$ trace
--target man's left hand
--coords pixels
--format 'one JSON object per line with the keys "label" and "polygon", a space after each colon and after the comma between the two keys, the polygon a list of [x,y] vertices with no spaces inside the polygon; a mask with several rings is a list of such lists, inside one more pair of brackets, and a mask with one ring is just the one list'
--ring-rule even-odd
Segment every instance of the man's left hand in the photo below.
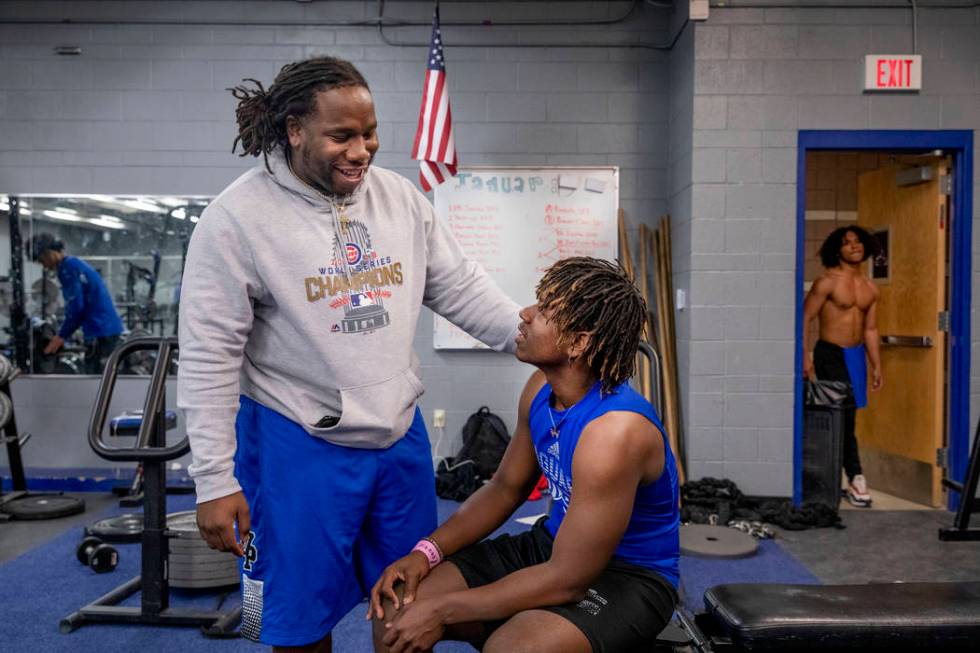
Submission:
{"label": "man's left hand", "polygon": [[441,603],[438,599],[423,599],[403,606],[385,626],[386,632],[382,640],[392,653],[417,653],[430,650],[443,636],[445,629],[442,616]]}
{"label": "man's left hand", "polygon": [[50,355],[56,353],[64,344],[64,339],[57,335],[54,335],[42,352],[46,355]]}
{"label": "man's left hand", "polygon": [[871,371],[872,381],[872,391],[879,391],[883,384],[883,378],[880,370],[876,369]]}

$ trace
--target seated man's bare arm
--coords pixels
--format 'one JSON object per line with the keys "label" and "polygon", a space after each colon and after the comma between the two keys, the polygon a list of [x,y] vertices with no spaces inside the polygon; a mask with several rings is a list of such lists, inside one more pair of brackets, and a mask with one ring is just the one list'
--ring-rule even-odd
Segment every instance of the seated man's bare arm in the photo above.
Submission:
{"label": "seated man's bare arm", "polygon": [[544,375],[537,370],[526,383],[519,402],[517,426],[498,468],[492,479],[466,500],[458,510],[439,528],[432,535],[447,556],[484,538],[505,522],[508,517],[524,502],[541,475],[531,439],[528,418],[531,402],[545,382]]}
{"label": "seated man's bare arm", "polygon": [[572,496],[567,513],[558,532],[550,561],[528,567],[488,585],[451,594],[445,597],[445,624],[504,619],[528,609],[574,602],[582,598],[591,584],[607,566],[628,525],[639,484],[656,480],[663,470],[664,450],[662,436],[650,422],[638,414],[626,412],[611,412],[593,421],[583,432],[577,445],[573,462]]}
{"label": "seated man's bare arm", "polygon": [[[541,474],[531,440],[528,419],[528,414],[531,402],[545,382],[543,374],[536,371],[526,384],[519,402],[518,423],[513,436],[492,479],[468,498],[452,516],[429,536],[439,547],[445,557],[481,540],[499,527],[525,501]],[[382,602],[386,597],[397,610],[402,603],[394,587],[399,583],[405,583],[404,601],[412,602],[420,580],[428,574],[429,568],[422,553],[413,551],[388,566],[372,587],[368,614],[381,618],[384,613]]]}

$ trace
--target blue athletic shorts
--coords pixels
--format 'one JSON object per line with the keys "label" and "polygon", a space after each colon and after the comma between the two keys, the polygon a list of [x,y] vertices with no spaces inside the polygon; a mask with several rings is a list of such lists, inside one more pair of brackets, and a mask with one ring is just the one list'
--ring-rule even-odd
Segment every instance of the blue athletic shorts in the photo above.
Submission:
{"label": "blue athletic shorts", "polygon": [[429,439],[419,409],[406,435],[388,449],[361,449],[339,446],[309,435],[299,424],[243,395],[236,423],[238,446],[235,459],[236,475],[250,507],[251,527],[242,562],[242,637],[274,646],[300,646],[321,640],[366,595],[387,565],[410,551],[416,542],[437,527],[436,501]]}

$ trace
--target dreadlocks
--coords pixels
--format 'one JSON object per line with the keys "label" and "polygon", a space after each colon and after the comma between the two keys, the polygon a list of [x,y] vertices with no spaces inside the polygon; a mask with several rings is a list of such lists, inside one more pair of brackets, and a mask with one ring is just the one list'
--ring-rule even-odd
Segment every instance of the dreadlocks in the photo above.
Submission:
{"label": "dreadlocks", "polygon": [[270,88],[266,90],[259,81],[251,78],[242,80],[254,84],[254,89],[244,84],[228,89],[239,102],[236,111],[236,116],[239,132],[233,144],[233,153],[241,143],[242,149],[240,156],[263,156],[268,170],[268,154],[280,145],[285,152],[287,145],[286,120],[289,115],[300,117],[310,114],[314,109],[315,94],[320,91],[351,86],[361,86],[367,89],[369,85],[361,74],[350,62],[337,58],[324,56],[288,64],[282,68]]}
{"label": "dreadlocks", "polygon": [[573,257],[558,261],[549,268],[535,290],[540,311],[552,310],[551,319],[558,332],[558,347],[563,347],[576,332],[590,332],[592,339],[583,355],[588,366],[601,382],[603,392],[608,392],[632,376],[640,334],[646,315],[646,304],[626,272],[618,265],[605,260],[588,257]]}

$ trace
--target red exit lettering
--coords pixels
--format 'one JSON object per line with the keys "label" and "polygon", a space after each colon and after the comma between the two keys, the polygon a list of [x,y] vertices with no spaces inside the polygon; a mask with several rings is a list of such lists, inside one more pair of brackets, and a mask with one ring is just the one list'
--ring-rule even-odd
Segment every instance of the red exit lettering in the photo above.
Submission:
{"label": "red exit lettering", "polygon": [[877,71],[876,84],[878,88],[905,88],[911,86],[911,71],[913,59],[882,59],[877,62],[876,73]]}

